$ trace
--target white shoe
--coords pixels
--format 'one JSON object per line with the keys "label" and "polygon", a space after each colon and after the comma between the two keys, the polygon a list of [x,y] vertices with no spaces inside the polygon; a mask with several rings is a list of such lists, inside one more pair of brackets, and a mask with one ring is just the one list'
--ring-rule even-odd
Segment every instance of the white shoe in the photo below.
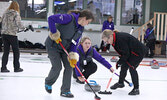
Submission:
{"label": "white shoe", "polygon": [[106,50],[107,53],[109,53],[109,50]]}

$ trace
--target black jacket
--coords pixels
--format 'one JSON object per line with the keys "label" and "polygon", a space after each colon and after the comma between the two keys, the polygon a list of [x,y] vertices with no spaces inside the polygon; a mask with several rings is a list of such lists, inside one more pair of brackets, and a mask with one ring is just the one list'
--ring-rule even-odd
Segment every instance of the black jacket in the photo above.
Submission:
{"label": "black jacket", "polygon": [[128,63],[128,65],[131,64],[129,65],[134,66],[139,63],[141,63],[136,60],[140,59],[144,59],[143,58],[147,51],[147,47],[144,45],[139,41],[138,40],[138,39],[131,35],[127,33],[119,32],[118,33],[114,33],[113,36],[114,39],[112,40],[114,41],[112,45],[117,52],[119,53],[120,57],[120,62],[124,63]]}

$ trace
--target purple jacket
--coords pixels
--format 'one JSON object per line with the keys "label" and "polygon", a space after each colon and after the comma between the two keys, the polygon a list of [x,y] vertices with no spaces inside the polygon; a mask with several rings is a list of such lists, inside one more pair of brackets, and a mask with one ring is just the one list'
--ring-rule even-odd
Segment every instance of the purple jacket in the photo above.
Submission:
{"label": "purple jacket", "polygon": [[148,28],[147,29],[145,33],[146,34],[144,38],[147,39],[151,30],[152,29]]}
{"label": "purple jacket", "polygon": [[[97,61],[106,67],[106,68],[110,69],[112,67],[111,64],[108,63],[108,61],[105,60],[105,58],[102,57],[93,47],[93,57],[92,58],[94,58]],[[92,47],[89,48],[86,54],[84,52],[82,45],[79,45],[78,48],[80,51],[85,54],[85,57],[87,57],[89,54],[91,50]],[[75,68],[75,71],[77,76],[81,76],[80,73],[77,71],[77,69]],[[79,69],[81,68],[79,66],[80,65],[80,60],[81,58],[79,58],[79,61],[77,62],[77,65]],[[78,51],[77,52],[79,55],[82,55]],[[81,57],[81,56],[80,57]]]}
{"label": "purple jacket", "polygon": [[106,21],[103,22],[102,32],[103,31],[106,29],[114,30],[114,23],[112,22],[110,22],[106,20]]}
{"label": "purple jacket", "polygon": [[[57,29],[56,28],[56,24],[67,24],[71,22],[72,20],[72,16],[69,14],[55,14],[57,15],[52,15],[48,17],[48,23],[50,31],[54,34],[55,32],[56,34]],[[72,14],[74,17],[76,21],[77,30],[83,30],[84,27],[78,24],[78,22],[79,14],[73,13]],[[76,49],[80,38],[79,37],[76,41],[77,44],[75,46],[72,42],[70,46],[70,51],[72,51],[76,52]]]}
{"label": "purple jacket", "polygon": [[[156,39],[154,33],[154,29],[152,28],[147,28],[146,32],[144,33],[146,34],[144,38],[145,39],[149,40]],[[150,32],[151,32],[151,33],[150,34]]]}

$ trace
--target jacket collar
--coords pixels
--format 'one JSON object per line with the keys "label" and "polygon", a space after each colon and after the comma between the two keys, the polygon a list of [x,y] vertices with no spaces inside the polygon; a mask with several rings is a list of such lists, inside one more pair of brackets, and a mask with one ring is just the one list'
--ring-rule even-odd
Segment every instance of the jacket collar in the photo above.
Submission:
{"label": "jacket collar", "polygon": [[115,46],[116,39],[116,35],[114,31],[113,36],[113,41],[112,46]]}

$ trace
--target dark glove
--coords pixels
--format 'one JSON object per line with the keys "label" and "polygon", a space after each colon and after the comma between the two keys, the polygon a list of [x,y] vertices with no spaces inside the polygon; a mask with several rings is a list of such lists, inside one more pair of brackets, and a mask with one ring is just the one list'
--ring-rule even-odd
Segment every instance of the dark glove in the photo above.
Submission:
{"label": "dark glove", "polygon": [[117,69],[123,65],[123,62],[119,60],[118,62],[117,60],[116,69]]}
{"label": "dark glove", "polygon": [[32,25],[30,25],[24,29],[24,32],[28,31],[30,29],[33,33],[34,29],[32,26]]}
{"label": "dark glove", "polygon": [[28,27],[33,33],[34,29],[32,25],[29,25]]}

